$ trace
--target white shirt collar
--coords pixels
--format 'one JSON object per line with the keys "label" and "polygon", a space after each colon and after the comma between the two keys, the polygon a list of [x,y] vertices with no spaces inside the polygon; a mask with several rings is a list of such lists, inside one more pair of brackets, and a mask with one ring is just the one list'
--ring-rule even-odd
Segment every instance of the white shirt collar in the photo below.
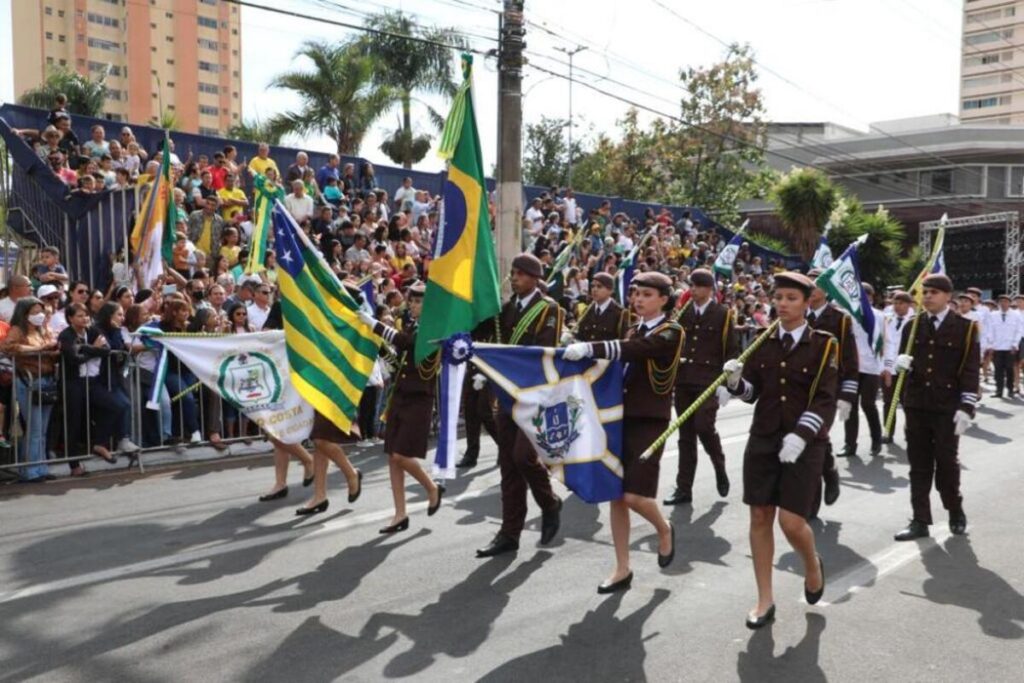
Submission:
{"label": "white shirt collar", "polygon": [[810,314],[813,314],[816,318],[820,318],[824,311],[828,306],[827,302],[820,307],[820,308],[810,311]]}
{"label": "white shirt collar", "polygon": [[695,312],[699,315],[703,315],[704,311],[706,310],[708,306],[711,302],[711,297],[702,305],[697,304],[694,300],[694,306]]}
{"label": "white shirt collar", "polygon": [[604,302],[599,304],[595,302],[595,307],[599,314],[603,314],[607,309],[612,299],[608,297]]}
{"label": "white shirt collar", "polygon": [[806,322],[795,329],[787,332],[780,324],[778,332],[778,337],[781,341],[784,335],[788,334],[791,335],[795,343],[799,342],[802,338],[808,325]]}
{"label": "white shirt collar", "polygon": [[938,319],[938,325],[941,325],[944,321],[945,317],[948,315],[949,311],[948,306],[947,308],[943,308],[941,312],[937,314],[928,313],[929,323],[933,317]]}
{"label": "white shirt collar", "polygon": [[648,332],[653,329],[657,327],[665,318],[665,314],[662,314],[657,317],[653,319],[646,321],[641,321],[638,327],[644,328]]}
{"label": "white shirt collar", "polygon": [[538,291],[539,290],[535,289],[533,291],[524,297],[519,297],[517,301],[518,305],[524,308],[531,302],[535,295],[537,295]]}

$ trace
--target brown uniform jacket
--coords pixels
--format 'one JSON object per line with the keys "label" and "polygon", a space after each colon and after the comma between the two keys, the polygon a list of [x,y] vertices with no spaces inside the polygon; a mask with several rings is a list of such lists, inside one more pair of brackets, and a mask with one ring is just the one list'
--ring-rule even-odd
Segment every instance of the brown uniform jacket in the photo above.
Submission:
{"label": "brown uniform jacket", "polygon": [[744,364],[742,381],[732,393],[748,403],[757,403],[751,426],[751,434],[757,436],[796,433],[809,443],[815,438],[826,439],[836,412],[838,377],[838,363],[836,341],[831,334],[808,327],[788,353],[784,352],[778,331],[757,348]]}
{"label": "brown uniform jacket", "polygon": [[499,318],[501,330],[501,344],[512,344],[513,333],[520,321],[529,314],[540,301],[543,306],[540,313],[536,316],[515,345],[527,346],[557,347],[561,336],[563,311],[554,300],[537,292],[531,299],[523,312],[517,310],[518,297],[515,296],[502,307]]}
{"label": "brown uniform jacket", "polygon": [[398,353],[400,366],[396,371],[394,391],[406,395],[421,395],[433,397],[436,389],[436,378],[438,366],[438,350],[431,354],[420,365],[414,362],[414,348],[418,325],[414,321],[401,331],[377,321],[373,332],[395,347]]}
{"label": "brown uniform jacket", "polygon": [[685,334],[682,327],[667,318],[644,336],[638,335],[639,325],[629,328],[625,339],[593,343],[593,357],[622,361],[628,364],[623,380],[624,417],[647,418],[666,420],[671,418],[672,404],[671,395],[683,341]]}
{"label": "brown uniform jacket", "polygon": [[709,301],[703,313],[698,318],[696,303],[691,302],[679,321],[685,333],[685,344],[680,360],[680,365],[676,379],[676,385],[700,388],[708,387],[721,373],[721,368],[726,361],[737,357],[740,351],[738,338],[730,309],[714,301]]}
{"label": "brown uniform jacket", "polygon": [[[933,330],[929,314],[922,311],[913,347],[909,353],[915,358],[905,382],[902,400],[904,407],[934,412],[952,413],[959,409],[973,416],[978,399],[980,354],[978,324],[953,312],[948,313],[937,330]],[[910,337],[911,325],[904,325],[900,347],[905,349]]]}
{"label": "brown uniform jacket", "polygon": [[590,304],[581,316],[576,327],[575,336],[579,341],[584,342],[606,341],[624,338],[630,325],[629,314],[622,306],[613,300],[609,300],[603,312],[599,312],[596,304]]}
{"label": "brown uniform jacket", "polygon": [[827,332],[833,336],[838,343],[839,365],[839,389],[838,398],[846,400],[855,405],[859,384],[859,359],[856,343],[852,329],[853,321],[851,317],[828,303],[820,317],[811,326],[816,329]]}

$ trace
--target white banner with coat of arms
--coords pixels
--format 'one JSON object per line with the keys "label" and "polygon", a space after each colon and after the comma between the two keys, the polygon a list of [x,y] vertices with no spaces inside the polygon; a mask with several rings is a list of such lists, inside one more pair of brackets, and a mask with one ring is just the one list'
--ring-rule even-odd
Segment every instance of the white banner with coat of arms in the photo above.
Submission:
{"label": "white banner with coat of arms", "polygon": [[290,370],[283,331],[266,331],[246,334],[212,335],[158,335],[161,344],[185,364],[206,387],[236,407],[271,436],[284,443],[300,443],[310,435],[315,412],[293,387],[290,380]]}

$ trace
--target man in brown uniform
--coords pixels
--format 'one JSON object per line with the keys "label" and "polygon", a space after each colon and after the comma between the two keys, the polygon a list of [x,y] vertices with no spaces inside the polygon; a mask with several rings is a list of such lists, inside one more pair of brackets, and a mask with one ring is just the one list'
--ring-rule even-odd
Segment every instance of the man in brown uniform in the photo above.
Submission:
{"label": "man in brown uniform", "polygon": [[624,338],[626,332],[630,324],[629,312],[613,300],[614,280],[608,273],[600,272],[592,278],[590,288],[591,302],[584,311],[577,323],[574,336],[577,341],[584,342],[606,341]]}
{"label": "man in brown uniform", "polygon": [[[820,287],[815,287],[808,301],[807,322],[812,328],[830,333],[839,344],[839,379],[838,398],[836,408],[836,421],[845,422],[857,401],[859,381],[859,365],[857,348],[852,329],[853,321],[848,315],[828,303],[826,293]],[[825,486],[824,499],[826,505],[832,505],[840,495],[839,478],[830,441],[826,451],[823,472],[823,477]],[[813,281],[823,272],[819,269],[813,269],[807,274]],[[811,513],[812,518],[817,516],[821,501],[819,496]],[[854,455],[845,451],[839,455],[845,456]]]}
{"label": "man in brown uniform", "polygon": [[[907,453],[910,466],[911,501],[914,516],[909,525],[894,536],[896,541],[906,541],[928,536],[932,520],[929,497],[933,479],[945,509],[949,512],[950,532],[959,535],[965,533],[967,524],[960,492],[959,436],[970,426],[978,399],[979,375],[979,329],[977,323],[949,310],[948,306],[953,284],[947,276],[934,273],[923,280],[924,303],[910,354],[897,356],[896,369],[908,372],[902,399],[906,420]],[[905,326],[900,347],[906,349],[912,326]]]}
{"label": "man in brown uniform", "polygon": [[[687,409],[702,392],[717,378],[724,363],[739,354],[739,345],[731,310],[713,300],[714,275],[706,269],[697,269],[690,274],[691,298],[679,321],[685,332],[685,344],[675,385],[675,408],[677,416]],[[679,465],[675,490],[671,496],[663,501],[666,505],[686,504],[692,502],[692,487],[698,460],[697,442],[699,438],[714,467],[718,494],[724,498],[729,494],[730,484],[725,467],[725,455],[715,425],[719,406],[717,398],[710,398],[679,430]]]}
{"label": "man in brown uniform", "polygon": [[[561,500],[553,493],[547,469],[540,461],[529,440],[521,431],[509,413],[499,408],[497,421],[498,429],[498,460],[501,473],[502,527],[486,547],[477,550],[477,557],[490,557],[517,550],[527,511],[527,488],[531,491],[542,512],[541,545],[547,545],[557,533],[560,522]],[[499,318],[502,343],[514,345],[556,347],[561,335],[562,311],[555,301],[542,294],[537,287],[543,273],[541,262],[531,254],[523,253],[513,259],[511,270],[511,284],[514,295],[502,308]]]}

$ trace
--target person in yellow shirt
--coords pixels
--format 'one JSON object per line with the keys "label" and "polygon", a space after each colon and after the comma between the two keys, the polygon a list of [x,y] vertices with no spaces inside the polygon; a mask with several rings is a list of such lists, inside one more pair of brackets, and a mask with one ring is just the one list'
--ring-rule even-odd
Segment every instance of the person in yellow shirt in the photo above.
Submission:
{"label": "person in yellow shirt", "polygon": [[236,186],[236,179],[234,175],[229,173],[225,175],[225,183],[224,187],[218,190],[217,194],[221,204],[222,209],[221,213],[223,218],[226,223],[234,223],[237,217],[243,214],[249,208],[249,202],[244,191]]}
{"label": "person in yellow shirt", "polygon": [[407,254],[404,242],[397,242],[394,247],[395,253],[390,260],[391,265],[396,272],[401,272],[406,265],[411,265],[415,268],[415,262],[412,257]]}
{"label": "person in yellow shirt", "polygon": [[255,174],[266,175],[268,168],[273,168],[276,174],[281,175],[275,161],[269,157],[269,153],[270,149],[268,143],[260,143],[258,146],[258,153],[256,157],[251,160],[248,165],[250,171]]}

